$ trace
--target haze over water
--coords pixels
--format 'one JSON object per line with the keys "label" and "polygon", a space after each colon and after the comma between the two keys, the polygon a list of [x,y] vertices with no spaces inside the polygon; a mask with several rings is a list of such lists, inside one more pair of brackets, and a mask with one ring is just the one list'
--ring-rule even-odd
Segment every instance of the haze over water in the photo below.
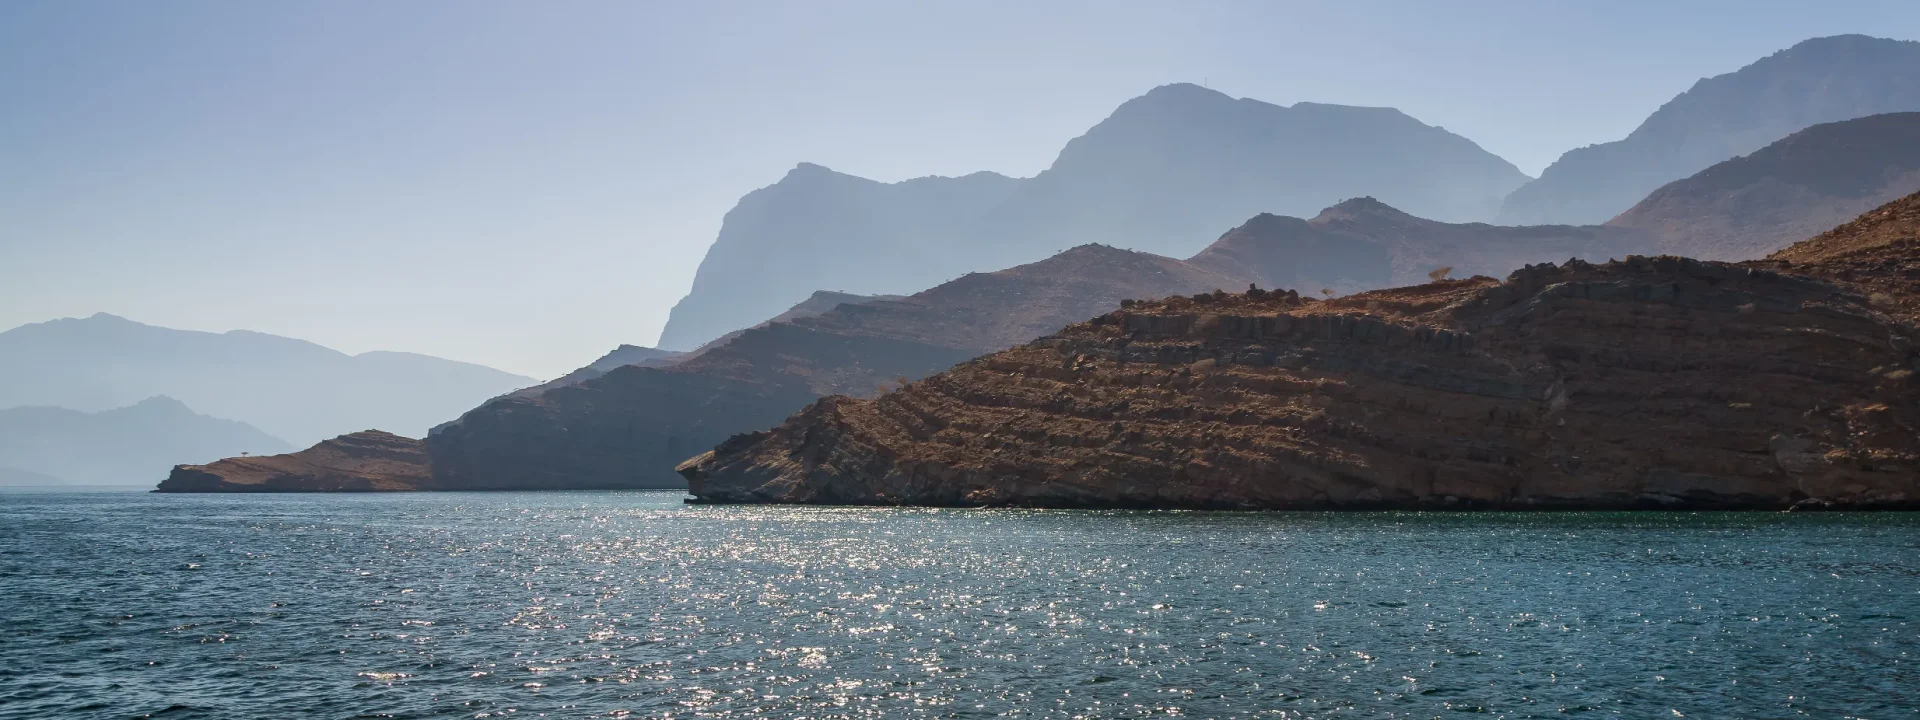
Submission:
{"label": "haze over water", "polygon": [[681,506],[678,492],[256,497],[10,493],[0,499],[0,717],[1141,717],[1431,717],[1465,711],[1501,717],[1911,717],[1919,715],[1920,518],[1910,514],[1246,514]]}

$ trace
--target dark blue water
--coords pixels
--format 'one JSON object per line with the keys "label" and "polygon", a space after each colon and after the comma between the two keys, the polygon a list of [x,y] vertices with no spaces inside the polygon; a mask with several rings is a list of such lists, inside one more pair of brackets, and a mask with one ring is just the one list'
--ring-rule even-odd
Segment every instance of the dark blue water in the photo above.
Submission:
{"label": "dark blue water", "polygon": [[0,715],[8,718],[489,717],[1138,717],[1431,718],[1471,712],[1496,717],[1920,717],[1920,517],[1909,514],[1251,514],[683,507],[674,493],[246,497],[0,493]]}

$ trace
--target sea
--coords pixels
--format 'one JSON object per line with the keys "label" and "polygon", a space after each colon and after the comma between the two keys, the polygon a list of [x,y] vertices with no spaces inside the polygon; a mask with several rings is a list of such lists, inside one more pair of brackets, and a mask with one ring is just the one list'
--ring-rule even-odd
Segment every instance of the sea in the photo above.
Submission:
{"label": "sea", "polygon": [[1920,513],[1252,513],[685,505],[677,492],[198,496],[122,493],[0,493],[0,718],[1454,718],[1920,718]]}

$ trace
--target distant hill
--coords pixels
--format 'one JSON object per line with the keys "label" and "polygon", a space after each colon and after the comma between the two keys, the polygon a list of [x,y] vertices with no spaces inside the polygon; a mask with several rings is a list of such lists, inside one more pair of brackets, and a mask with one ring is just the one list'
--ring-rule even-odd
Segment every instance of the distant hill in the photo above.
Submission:
{"label": "distant hill", "polygon": [[1314,296],[1324,287],[1340,294],[1427,282],[1430,273],[1445,267],[1457,278],[1481,275],[1500,277],[1528,264],[1563,261],[1573,257],[1596,261],[1647,253],[1653,246],[1650,236],[1634,229],[1591,226],[1545,226],[1511,227],[1472,223],[1447,223],[1416,217],[1368,196],[1349,200],[1327,208],[1310,219],[1261,214],[1228,232],[1187,262],[1220,272],[1245,274],[1262,287],[1292,289]]}
{"label": "distant hill", "polygon": [[1502,224],[1523,225],[1558,223],[1593,224],[1606,222],[1661,186],[1699,172],[1719,162],[1750,153],[1809,126],[1884,113],[1920,111],[1920,43],[1849,35],[1807,40],[1735,71],[1703,80],[1662,106],[1624,139],[1569,151],[1537,178],[1506,197],[1497,220]]}
{"label": "distant hill", "polygon": [[1121,105],[1112,115],[1066,145],[1050,168],[1029,180],[988,173],[881,183],[802,163],[775,184],[749,193],[726,215],[721,231],[698,270],[691,293],[675,307],[658,345],[687,350],[768,317],[826,287],[861,294],[906,294],[929,288],[966,272],[994,270],[1037,261],[1069,247],[1095,243],[1179,258],[1200,250],[1218,231],[1263,211],[1305,215],[1349,197],[1370,195],[1424,217],[1457,221],[1491,219],[1502,197],[1529,179],[1511,165],[1468,140],[1390,109],[1301,103],[1289,107],[1233,97],[1193,85],[1163,86]]}
{"label": "distant hill", "polygon": [[1714,260],[1753,260],[1852,219],[1869,210],[1920,189],[1920,113],[1892,113],[1817,125],[1793,134],[1751,154],[1722,162],[1690,177],[1667,184],[1607,224],[1612,227],[1640,229],[1657,236],[1661,252]]}
{"label": "distant hill", "polygon": [[157,396],[125,408],[93,413],[49,407],[22,407],[0,410],[0,466],[48,477],[69,485],[148,485],[176,464],[208,462],[241,453],[268,454],[289,451],[292,446],[247,424],[200,415],[176,399]]}
{"label": "distant hill", "polygon": [[418,435],[478,403],[536,381],[481,366],[408,353],[378,352],[349,355],[301,340],[247,331],[209,333],[151,326],[103,313],[80,319],[63,319],[27,325],[0,333],[0,407],[51,406],[92,412],[122,407],[158,395],[173,397],[200,412],[245,422],[287,442],[302,446],[347,432],[378,426]]}
{"label": "distant hill", "polygon": [[53,476],[9,467],[0,466],[0,487],[63,487],[69,485],[60,479]]}

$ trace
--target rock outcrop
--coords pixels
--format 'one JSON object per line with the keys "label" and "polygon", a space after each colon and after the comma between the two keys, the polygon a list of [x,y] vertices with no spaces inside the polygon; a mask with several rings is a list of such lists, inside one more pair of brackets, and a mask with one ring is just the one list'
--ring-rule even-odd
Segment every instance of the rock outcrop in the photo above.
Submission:
{"label": "rock outcrop", "polygon": [[1506,197],[1496,222],[1509,225],[1560,223],[1587,224],[1604,223],[1667,183],[1693,175],[1717,163],[1755,151],[1809,126],[1884,113],[1920,111],[1920,43],[1850,35],[1811,39],[1757,61],[1737,71],[1702,80],[1655,111],[1625,139],[1568,151],[1534,180]]}
{"label": "rock outcrop", "polygon": [[422,442],[374,429],[331,438],[302,451],[280,455],[228,458],[204,465],[178,465],[154,492],[172,493],[223,492],[360,492],[435,489],[430,463]]}
{"label": "rock outcrop", "polygon": [[1018,348],[982,357],[871,400],[824,397],[769,431],[738,435],[680,467],[697,499],[709,502],[1228,508],[1784,508],[1814,503],[1867,508],[1920,508],[1920,335],[1911,316],[1916,252],[1911,198],[1763,262],[1745,265],[1667,257],[1527,266],[1501,281],[1479,277],[1317,301],[1290,293],[1209,294],[1127,306]]}
{"label": "rock outcrop", "polygon": [[1666,185],[1606,224],[1611,228],[1637,229],[1653,236],[1659,252],[1713,260],[1750,260],[1759,258],[1920,189],[1920,113],[1892,113],[1812,126],[1751,154],[1722,162],[1690,177]]}
{"label": "rock outcrop", "polygon": [[1109,117],[1063,147],[1052,166],[1032,178],[1010,178],[990,173],[879,183],[803,162],[773,185],[751,192],[728,213],[717,238],[701,263],[689,294],[676,305],[658,343],[662,348],[689,349],[773,315],[823,287],[859,293],[906,294],[929,288],[965,272],[996,270],[1036,261],[1079,244],[1098,243],[1174,257],[1190,256],[1223,229],[1263,211],[1304,216],[1343,199],[1370,194],[1414,214],[1446,221],[1490,220],[1503,196],[1529,179],[1516,168],[1467,139],[1389,109],[1301,103],[1288,107],[1232,97],[1193,84],[1162,86],[1123,104]]}
{"label": "rock outcrop", "polygon": [[492,401],[433,431],[426,440],[440,482],[451,487],[486,488],[525,482],[599,486],[681,487],[675,464],[735,433],[770,426],[823,394],[866,395],[941,371],[963,360],[1030,340],[1131,298],[1148,298],[1246,285],[1245,277],[1224,275],[1168,258],[1099,246],[1083,246],[1042,261],[997,272],[971,274],[905,298],[844,303],[813,316],[762,324],[669,367],[624,366],[580,383]]}

